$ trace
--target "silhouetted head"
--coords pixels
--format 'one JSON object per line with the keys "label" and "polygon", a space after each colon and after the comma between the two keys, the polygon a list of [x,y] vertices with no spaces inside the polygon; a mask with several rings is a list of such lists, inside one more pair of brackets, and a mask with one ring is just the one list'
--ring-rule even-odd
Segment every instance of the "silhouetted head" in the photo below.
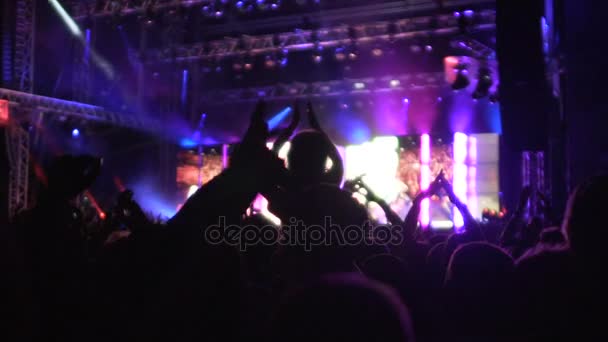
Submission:
{"label": "silhouetted head", "polygon": [[446,287],[450,287],[469,291],[476,289],[501,287],[505,282],[509,282],[513,275],[514,269],[514,261],[508,254],[498,247],[488,243],[482,242],[473,242],[459,246],[452,255],[449,262],[446,277]]}
{"label": "silhouetted head", "polygon": [[605,245],[604,239],[597,235],[602,234],[598,230],[604,219],[606,198],[608,195],[608,176],[599,176],[591,179],[580,185],[570,197],[564,219],[563,228],[572,249],[577,255],[593,257],[594,254],[600,252]]}
{"label": "silhouetted head", "polygon": [[274,321],[272,333],[275,341],[388,341],[414,341],[413,337],[409,315],[407,310],[393,290],[379,283],[370,280],[360,275],[351,273],[330,275],[303,289],[294,292],[287,296],[279,307]]}
{"label": "silhouetted head", "polygon": [[515,268],[513,259],[506,253],[496,246],[482,242],[475,242],[460,245],[451,256],[446,276],[445,287],[447,298],[447,310],[455,335],[459,337],[485,337],[484,340],[494,340],[498,337],[503,337],[512,332],[514,272]]}
{"label": "silhouetted head", "polygon": [[311,183],[316,183],[321,181],[325,172],[326,161],[328,157],[328,151],[332,148],[328,139],[320,132],[312,130],[305,130],[297,134],[291,141],[291,146],[287,158],[290,171],[300,182]]}

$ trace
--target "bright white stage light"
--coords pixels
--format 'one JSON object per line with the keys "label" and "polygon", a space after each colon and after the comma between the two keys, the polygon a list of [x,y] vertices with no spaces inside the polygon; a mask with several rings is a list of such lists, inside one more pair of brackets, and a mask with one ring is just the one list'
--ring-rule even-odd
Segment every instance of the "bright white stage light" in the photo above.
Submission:
{"label": "bright white stage light", "polygon": [[61,4],[56,0],[49,0],[49,2],[54,9],[68,27],[68,28],[73,35],[78,37],[82,37],[82,32],[75,21],[71,17],[65,10]]}
{"label": "bright white stage light", "polygon": [[196,185],[191,185],[188,190],[187,197],[188,198],[189,198],[200,188]]}
{"label": "bright white stage light", "polygon": [[363,179],[370,188],[380,197],[390,203],[397,197],[400,188],[396,185],[397,179],[395,177],[399,163],[398,148],[399,143],[397,137],[378,137],[373,140],[360,145],[351,145],[346,147],[345,158],[345,167],[346,179],[353,179],[365,173]]}

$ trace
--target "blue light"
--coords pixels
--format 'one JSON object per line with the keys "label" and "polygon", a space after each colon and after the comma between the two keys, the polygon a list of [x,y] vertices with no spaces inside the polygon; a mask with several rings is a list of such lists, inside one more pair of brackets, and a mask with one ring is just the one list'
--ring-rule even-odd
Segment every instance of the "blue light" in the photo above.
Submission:
{"label": "blue light", "polygon": [[288,115],[291,111],[291,107],[287,107],[274,116],[268,121],[269,129],[272,130],[276,128]]}
{"label": "blue light", "polygon": [[79,137],[80,133],[78,129],[77,130],[76,128],[72,130],[72,137],[75,138]]}
{"label": "blue light", "polygon": [[183,148],[192,148],[198,146],[198,144],[194,139],[190,138],[182,138],[179,143],[179,145]]}
{"label": "blue light", "polygon": [[187,96],[188,78],[188,70],[186,69],[183,70],[182,79],[181,99],[181,103],[183,107],[184,106],[186,105]]}

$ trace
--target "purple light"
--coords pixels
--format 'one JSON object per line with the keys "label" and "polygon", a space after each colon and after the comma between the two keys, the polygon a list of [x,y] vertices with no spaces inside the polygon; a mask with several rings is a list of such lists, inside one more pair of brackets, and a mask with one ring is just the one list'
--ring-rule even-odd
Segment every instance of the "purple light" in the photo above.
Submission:
{"label": "purple light", "polygon": [[461,13],[456,11],[456,12],[453,13],[454,17],[459,18],[461,15]]}
{"label": "purple light", "polygon": [[229,153],[229,145],[227,144],[223,144],[222,147],[222,165],[224,169],[228,167]]}
{"label": "purple light", "polygon": [[474,13],[474,11],[472,10],[466,10],[462,13],[464,13],[465,17],[472,17]]}
{"label": "purple light", "polygon": [[80,133],[78,129],[76,128],[72,130],[72,134],[71,132],[73,138],[75,138],[79,137]]}
{"label": "purple light", "polygon": [[[420,182],[421,186],[421,190],[424,191],[429,188],[431,176],[430,171],[430,141],[430,136],[427,134],[422,134],[420,142],[421,144],[420,149],[421,171],[421,178]],[[429,227],[430,221],[430,200],[427,198],[422,201],[420,211],[420,223],[423,228]]]}
{"label": "purple light", "polygon": [[476,180],[477,180],[477,138],[473,137],[469,137],[468,141],[469,145],[468,152],[468,159],[469,163],[468,172],[468,203],[469,209],[474,216],[479,217],[478,204],[478,196]]}
{"label": "purple light", "polygon": [[[468,170],[466,165],[468,136],[462,133],[454,133],[454,142],[453,149],[454,157],[453,184],[452,184],[454,193],[459,199],[459,200],[465,204],[467,203],[467,180]],[[454,210],[453,221],[457,233],[461,233],[464,225],[462,214],[456,209]]]}
{"label": "purple light", "polygon": [[409,104],[409,99],[408,98],[404,98],[403,101],[403,103],[408,104]]}

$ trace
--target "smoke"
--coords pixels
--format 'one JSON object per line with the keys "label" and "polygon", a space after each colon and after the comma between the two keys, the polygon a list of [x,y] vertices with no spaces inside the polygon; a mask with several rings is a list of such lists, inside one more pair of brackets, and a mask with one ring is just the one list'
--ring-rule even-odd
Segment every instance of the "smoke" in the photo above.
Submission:
{"label": "smoke", "polygon": [[137,178],[139,179],[132,184],[129,184],[129,188],[133,190],[135,199],[139,203],[142,208],[151,218],[155,218],[159,217],[165,220],[169,219],[175,215],[177,211],[177,205],[168,194],[163,193],[158,180],[156,177],[146,176]]}

